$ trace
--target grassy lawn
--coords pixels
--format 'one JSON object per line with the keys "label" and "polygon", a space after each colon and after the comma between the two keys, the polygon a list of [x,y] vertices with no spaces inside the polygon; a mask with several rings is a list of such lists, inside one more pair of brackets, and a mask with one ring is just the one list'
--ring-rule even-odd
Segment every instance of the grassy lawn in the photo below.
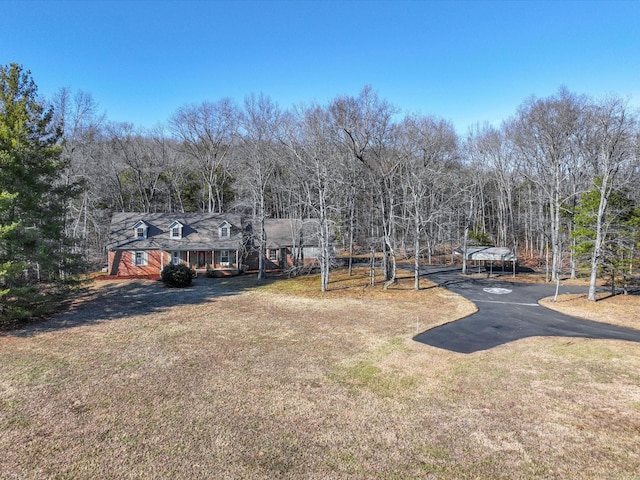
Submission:
{"label": "grassy lawn", "polygon": [[[355,278],[336,273],[326,294],[320,295],[318,278],[267,281],[257,287],[253,276],[224,279],[199,278],[189,290],[170,290],[152,281],[98,282],[66,312],[49,321],[0,336],[0,478],[22,478],[383,479],[637,479],[640,471],[640,344],[572,338],[530,338],[466,356],[411,341],[416,332],[474,313],[475,306],[447,291],[424,282],[422,291],[414,292],[411,277],[388,289],[367,286],[367,271],[361,270]],[[623,305],[640,324],[640,305]],[[579,309],[579,298],[556,303]],[[615,305],[619,296],[598,303]]]}

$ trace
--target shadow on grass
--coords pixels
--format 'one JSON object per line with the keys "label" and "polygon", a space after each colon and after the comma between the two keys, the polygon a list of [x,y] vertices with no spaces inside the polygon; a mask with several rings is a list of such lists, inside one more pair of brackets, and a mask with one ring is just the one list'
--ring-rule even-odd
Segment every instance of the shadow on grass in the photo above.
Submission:
{"label": "shadow on grass", "polygon": [[[604,302],[607,300],[619,297],[630,296],[640,296],[640,289],[629,289],[625,290],[621,288],[617,289],[615,293],[609,292],[599,295],[595,298],[597,302]],[[586,299],[586,294],[585,297]]]}
{"label": "shadow on grass", "polygon": [[[337,279],[333,277],[330,278],[328,289],[330,291],[359,291],[374,290],[383,287],[386,283],[381,273],[377,273],[373,286],[370,282],[370,276],[367,274],[356,274]],[[386,290],[390,292],[397,291],[415,291],[414,284],[414,279],[413,275],[408,275],[404,274],[399,271],[395,283],[392,283]],[[421,274],[420,285],[419,291],[432,289],[441,286],[429,281],[429,285],[425,287],[424,275]]]}
{"label": "shadow on grass", "polygon": [[201,277],[196,278],[191,286],[184,288],[168,288],[158,280],[97,281],[93,288],[86,288],[67,301],[68,306],[48,319],[26,324],[11,330],[0,332],[0,336],[28,337],[54,330],[84,326],[96,323],[136,316],[154,315],[175,307],[199,305],[206,309],[220,297],[236,295],[244,291],[258,288],[274,281],[268,278],[257,284],[255,276],[244,275],[236,277],[213,278]]}

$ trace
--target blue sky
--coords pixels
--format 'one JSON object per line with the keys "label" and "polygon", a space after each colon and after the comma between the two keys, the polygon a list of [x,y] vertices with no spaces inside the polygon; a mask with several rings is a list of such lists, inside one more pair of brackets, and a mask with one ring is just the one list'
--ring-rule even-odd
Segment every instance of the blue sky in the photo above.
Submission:
{"label": "blue sky", "polygon": [[0,0],[0,64],[16,62],[30,69],[42,95],[50,96],[62,86],[91,93],[110,121],[129,121],[140,127],[152,127],[167,120],[182,105],[229,97],[241,104],[247,94],[264,92],[286,109],[296,103],[326,102],[341,94],[355,95],[367,84],[404,113],[431,114],[450,120],[461,135],[474,123],[487,121],[496,125],[513,114],[527,96],[552,96],[562,84],[573,92],[598,97],[611,93],[630,98],[631,106],[640,106],[640,0],[632,1],[354,1],[164,1],[128,0],[38,1]]}

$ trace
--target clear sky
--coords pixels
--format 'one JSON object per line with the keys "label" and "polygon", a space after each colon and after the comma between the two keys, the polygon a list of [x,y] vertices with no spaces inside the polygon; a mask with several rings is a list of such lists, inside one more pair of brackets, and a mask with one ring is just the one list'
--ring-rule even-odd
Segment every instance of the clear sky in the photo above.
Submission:
{"label": "clear sky", "polygon": [[471,124],[487,121],[496,125],[516,112],[517,107],[529,96],[545,97],[556,93],[561,84],[576,93],[599,97],[611,93],[630,98],[631,106],[640,106],[640,0],[629,1],[422,1],[344,0],[238,1],[98,0],[64,1],[0,0],[0,64],[19,63],[31,71],[41,94],[48,97],[62,86],[91,93],[109,120],[130,122],[143,128],[166,122],[179,106],[231,96],[240,105],[247,94],[264,92],[285,109],[297,103],[326,102],[340,94],[356,95],[367,84],[404,113],[431,114],[450,120],[463,135]]}

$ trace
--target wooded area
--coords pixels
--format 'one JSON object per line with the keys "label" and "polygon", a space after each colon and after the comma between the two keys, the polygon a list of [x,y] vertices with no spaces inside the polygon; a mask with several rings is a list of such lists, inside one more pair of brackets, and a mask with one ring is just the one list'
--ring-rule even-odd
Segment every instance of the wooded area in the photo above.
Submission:
{"label": "wooded area", "polygon": [[[46,102],[23,89],[34,82],[27,76],[12,98],[7,93],[18,65],[2,67],[0,115],[2,151],[0,264],[20,261],[18,271],[46,268],[51,279],[65,274],[62,260],[47,267],[25,250],[18,257],[7,229],[27,236],[34,211],[49,219],[60,217],[40,208],[53,202],[28,204],[20,215],[9,214],[23,194],[14,178],[40,178],[38,185],[49,185],[45,196],[65,194],[65,214],[59,219],[65,239],[39,226],[42,242],[56,243],[68,261],[76,254],[95,266],[103,264],[109,223],[112,212],[235,212],[252,218],[257,224],[267,218],[318,218],[322,251],[327,252],[321,263],[323,291],[329,280],[331,238],[336,237],[345,253],[382,257],[384,281],[394,282],[398,258],[430,263],[437,257],[450,258],[454,248],[475,244],[509,247],[521,260],[548,267],[550,281],[562,274],[577,275],[580,265],[588,265],[593,279],[605,272],[613,277],[637,273],[640,215],[640,132],[637,112],[630,109],[624,99],[614,96],[596,99],[561,88],[549,98],[527,98],[499,128],[481,123],[460,138],[452,124],[437,116],[404,115],[367,85],[357,96],[339,95],[325,105],[311,104],[285,110],[265,94],[249,94],[241,105],[229,97],[180,107],[163,127],[145,131],[129,123],[112,122],[100,114],[99,103],[88,93],[63,89]],[[48,161],[10,140],[15,133],[9,126],[14,105],[22,105],[22,97],[36,103],[26,108],[33,124],[27,136],[43,151],[55,152],[55,180],[44,167],[35,177],[8,169],[8,164],[40,169]],[[8,282],[7,267],[0,274]]]}

